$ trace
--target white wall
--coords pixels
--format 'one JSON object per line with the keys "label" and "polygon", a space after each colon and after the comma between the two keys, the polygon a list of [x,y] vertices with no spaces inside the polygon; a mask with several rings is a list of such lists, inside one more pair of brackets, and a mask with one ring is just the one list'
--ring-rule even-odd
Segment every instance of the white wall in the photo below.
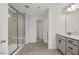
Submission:
{"label": "white wall", "polygon": [[53,8],[49,8],[49,27],[48,31],[49,29],[48,33],[49,37],[48,38],[48,49],[56,49],[56,41],[55,37],[56,33],[55,20],[55,9]]}
{"label": "white wall", "polygon": [[48,36],[49,34],[48,39],[48,48],[51,49],[56,49],[56,33],[65,34],[65,15],[62,11],[62,8],[49,8],[49,31]]}
{"label": "white wall", "polygon": [[6,3],[0,3],[0,40],[6,40],[6,43],[2,44],[2,46],[4,54],[8,54],[8,4]]}
{"label": "white wall", "polygon": [[40,16],[32,15],[26,13],[26,43],[29,42],[37,42],[37,20],[42,19],[44,19]]}
{"label": "white wall", "polygon": [[43,39],[45,43],[48,43],[48,20],[49,22],[48,15],[48,11],[47,9],[46,14],[43,21]]}
{"label": "white wall", "polygon": [[36,42],[36,19],[33,17],[31,15],[27,21],[27,38],[29,42]]}

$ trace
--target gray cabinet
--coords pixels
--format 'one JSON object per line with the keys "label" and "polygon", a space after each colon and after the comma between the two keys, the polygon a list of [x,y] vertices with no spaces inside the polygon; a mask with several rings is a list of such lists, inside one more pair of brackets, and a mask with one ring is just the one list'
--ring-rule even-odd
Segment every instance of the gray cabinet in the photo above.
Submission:
{"label": "gray cabinet", "polygon": [[56,36],[57,42],[57,48],[61,53],[65,55],[65,54],[68,55],[79,55],[79,41],[75,39],[67,37],[66,37],[62,35],[57,34]]}
{"label": "gray cabinet", "polygon": [[[78,50],[79,52],[78,41],[74,39],[67,38],[66,40],[67,40],[66,44],[67,43],[66,51],[68,51],[72,54],[74,55],[78,55],[79,54]],[[67,54],[67,53],[66,52],[66,54]]]}
{"label": "gray cabinet", "polygon": [[57,49],[61,51],[62,54],[65,54],[65,37],[58,35],[57,35],[56,39],[57,37]]}
{"label": "gray cabinet", "polygon": [[72,45],[78,46],[78,41],[74,39],[68,38],[67,39],[67,43],[74,44]]}
{"label": "gray cabinet", "polygon": [[67,50],[67,51],[71,52],[71,54],[77,55],[78,53],[78,47],[73,45],[69,43],[67,43],[67,48],[66,46]]}

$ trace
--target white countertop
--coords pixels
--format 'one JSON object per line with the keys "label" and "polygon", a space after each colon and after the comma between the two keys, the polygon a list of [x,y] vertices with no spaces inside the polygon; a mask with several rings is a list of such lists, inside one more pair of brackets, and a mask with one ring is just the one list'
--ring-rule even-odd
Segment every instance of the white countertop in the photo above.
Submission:
{"label": "white countertop", "polygon": [[57,33],[59,35],[61,35],[67,37],[74,39],[79,40],[79,35],[69,35]]}

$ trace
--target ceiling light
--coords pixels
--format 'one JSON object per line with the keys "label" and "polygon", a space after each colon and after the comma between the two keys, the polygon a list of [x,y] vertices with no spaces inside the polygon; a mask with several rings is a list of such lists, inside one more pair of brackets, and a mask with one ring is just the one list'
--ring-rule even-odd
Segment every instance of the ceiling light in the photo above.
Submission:
{"label": "ceiling light", "polygon": [[70,7],[67,8],[68,11],[72,11]]}
{"label": "ceiling light", "polygon": [[27,8],[31,7],[28,5],[23,6],[26,8]]}
{"label": "ceiling light", "polygon": [[40,8],[40,6],[36,7],[39,8]]}

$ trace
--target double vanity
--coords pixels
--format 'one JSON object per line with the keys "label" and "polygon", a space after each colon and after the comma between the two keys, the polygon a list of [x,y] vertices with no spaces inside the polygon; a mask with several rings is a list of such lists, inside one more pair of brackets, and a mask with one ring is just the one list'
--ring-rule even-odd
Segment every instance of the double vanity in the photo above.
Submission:
{"label": "double vanity", "polygon": [[77,35],[66,35],[60,34],[56,34],[57,44],[57,49],[64,55],[79,55],[79,36]]}

